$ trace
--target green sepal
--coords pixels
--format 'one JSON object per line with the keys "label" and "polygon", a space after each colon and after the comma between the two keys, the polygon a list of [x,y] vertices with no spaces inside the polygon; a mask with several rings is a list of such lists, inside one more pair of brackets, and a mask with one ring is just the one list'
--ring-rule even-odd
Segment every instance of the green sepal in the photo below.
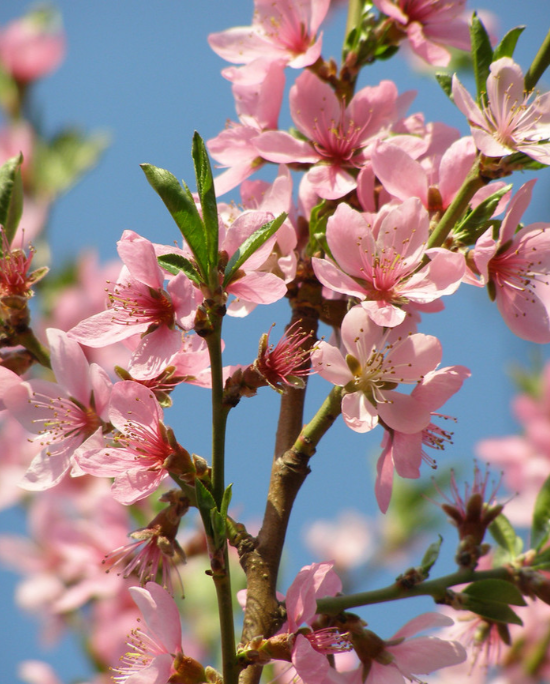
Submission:
{"label": "green sepal", "polygon": [[506,168],[510,170],[510,172],[517,170],[540,170],[548,167],[548,165],[538,161],[521,152],[518,152],[504,157],[504,161]]}
{"label": "green sepal", "polygon": [[199,270],[201,282],[207,284],[208,264],[208,248],[206,236],[206,230],[190,190],[186,184],[182,187],[175,176],[165,169],[161,169],[150,164],[140,164],[147,179],[152,187],[164,203],[192,252]]}
{"label": "green sepal", "polygon": [[423,557],[421,563],[421,569],[426,578],[428,577],[431,569],[437,560],[438,558],[443,538],[440,534],[438,541],[434,542],[430,544]]}
{"label": "green sepal", "polygon": [[547,541],[550,536],[550,477],[548,477],[542,486],[536,498],[531,529],[531,544],[533,549],[540,550]]}
{"label": "green sepal", "polygon": [[[14,237],[21,217],[23,205],[23,195],[21,175],[21,165],[23,161],[23,156],[20,152],[18,155],[7,160],[0,168],[0,224],[4,229],[7,240],[10,245]],[[2,241],[0,239],[0,255],[3,250],[2,245]]]}
{"label": "green sepal", "polygon": [[523,625],[523,623],[519,616],[505,603],[490,601],[480,600],[468,597],[463,603],[463,608],[475,613],[481,617],[494,622]]}
{"label": "green sepal", "polygon": [[97,133],[87,136],[77,129],[65,129],[57,135],[47,144],[43,142],[37,145],[33,167],[36,176],[35,181],[40,190],[52,198],[66,191],[78,181],[83,174],[95,166],[103,153],[110,143],[110,137],[105,133]]}
{"label": "green sepal", "polygon": [[218,255],[218,234],[219,228],[217,204],[212,171],[206,147],[200,135],[195,131],[192,144],[192,152],[198,193],[201,205],[203,222],[205,227],[207,247],[207,256],[209,267],[209,273],[214,273],[217,279]]}
{"label": "green sepal", "polygon": [[468,212],[453,232],[453,236],[465,244],[469,245],[474,244],[481,235],[483,235],[490,226],[488,223],[492,216],[499,202],[504,195],[512,189],[512,184],[508,184],[485,199],[474,209]]}
{"label": "green sepal", "polygon": [[503,565],[508,563],[515,559],[522,551],[523,545],[521,538],[517,536],[513,527],[506,517],[501,513],[489,526],[489,532],[502,551],[495,558],[495,564],[499,565]]}
{"label": "green sepal", "polygon": [[438,71],[435,75],[436,80],[444,92],[449,98],[454,103],[452,92],[452,77],[450,74],[439,72]]}
{"label": "green sepal", "polygon": [[483,24],[474,11],[470,28],[473,66],[477,92],[477,102],[481,105],[486,96],[486,84],[490,71],[490,66],[493,61],[493,52],[488,34]]}
{"label": "green sepal", "polygon": [[376,47],[374,54],[375,58],[382,61],[389,59],[395,55],[399,50],[399,46],[395,45],[381,45]]}
{"label": "green sepal", "polygon": [[233,277],[238,270],[254,252],[256,252],[280,227],[287,218],[287,213],[282,213],[275,219],[264,224],[245,240],[232,256],[225,269],[225,275],[223,285],[225,287],[230,283]]}
{"label": "green sepal", "polygon": [[481,601],[486,601],[501,603],[508,605],[523,606],[527,605],[519,589],[512,583],[502,579],[484,579],[476,582],[472,582],[462,593]]}
{"label": "green sepal", "polygon": [[198,285],[201,283],[200,275],[190,261],[182,255],[173,253],[171,254],[167,254],[157,257],[157,260],[160,266],[171,274],[176,275],[181,272],[182,272],[191,280]]}
{"label": "green sepal", "polygon": [[526,27],[524,26],[519,26],[508,31],[496,47],[493,54],[493,62],[504,57],[508,57],[512,58],[519,37]]}
{"label": "green sepal", "polygon": [[212,521],[212,513],[217,511],[216,503],[212,494],[199,479],[196,478],[195,485],[197,504],[203,523],[206,535],[210,540],[214,540],[214,531]]}

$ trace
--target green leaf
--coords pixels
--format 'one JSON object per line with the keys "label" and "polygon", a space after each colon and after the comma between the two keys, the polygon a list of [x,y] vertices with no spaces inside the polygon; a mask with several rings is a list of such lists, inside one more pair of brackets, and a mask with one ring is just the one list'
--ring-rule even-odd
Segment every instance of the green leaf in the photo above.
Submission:
{"label": "green leaf", "polygon": [[204,525],[206,536],[213,540],[214,536],[214,530],[212,522],[212,513],[217,511],[216,503],[212,494],[204,485],[201,481],[197,479],[195,485],[197,504]]}
{"label": "green leaf", "polygon": [[182,188],[175,176],[168,171],[148,164],[140,164],[148,181],[163,201],[194,255],[202,282],[207,283],[208,265],[208,247],[205,227],[191,193],[187,187]]}
{"label": "green leaf", "polygon": [[487,223],[492,216],[499,202],[504,195],[512,189],[512,184],[508,184],[491,195],[484,200],[474,209],[468,213],[453,232],[454,236],[466,244],[474,244],[477,240],[489,227]]}
{"label": "green leaf", "polygon": [[489,525],[489,530],[494,540],[507,554],[507,560],[502,559],[503,563],[511,561],[521,552],[523,544],[522,540],[517,536],[513,527],[506,517],[502,513]]}
{"label": "green leaf", "polygon": [[519,37],[526,27],[524,26],[519,26],[508,31],[496,47],[493,56],[493,62],[504,57],[512,57]]}
{"label": "green leaf", "polygon": [[201,282],[200,276],[191,262],[183,256],[179,254],[166,254],[156,258],[161,267],[176,276],[180,272],[184,272],[186,276],[196,284],[200,284]]}
{"label": "green leaf", "polygon": [[232,278],[237,271],[255,251],[257,251],[280,227],[287,217],[287,213],[282,213],[274,220],[264,224],[245,240],[231,258],[225,269],[224,288],[230,283]]}
{"label": "green leaf", "polygon": [[226,519],[229,506],[231,501],[232,495],[232,484],[229,484],[225,490],[222,500],[221,507],[221,515]]}
{"label": "green leaf", "polygon": [[519,589],[513,583],[500,579],[484,579],[472,583],[464,589],[463,594],[467,594],[469,597],[477,599],[481,601],[488,601],[519,606],[523,606],[527,605]]}
{"label": "green leaf", "polygon": [[480,105],[483,99],[482,94],[486,94],[486,82],[490,72],[490,66],[493,60],[493,52],[488,34],[483,24],[475,12],[474,13],[470,29],[473,65],[477,91],[477,101]]}
{"label": "green leaf", "polygon": [[[4,228],[8,243],[11,244],[18,226],[22,211],[23,194],[21,176],[21,165],[24,157],[20,154],[9,159],[0,167],[0,223]],[[2,241],[0,241],[0,255],[2,252]]]}
{"label": "green leaf", "polygon": [[219,226],[217,204],[211,166],[204,142],[199,134],[195,131],[192,144],[192,153],[198,192],[201,204],[202,214],[206,235],[208,261],[210,268],[209,272],[213,272],[217,278],[218,258],[218,230]]}
{"label": "green leaf", "polygon": [[210,510],[211,524],[213,532],[214,550],[217,551],[223,548],[225,544],[227,536],[227,532],[226,517],[221,514],[217,509]]}
{"label": "green leaf", "polygon": [[437,560],[439,555],[440,550],[443,539],[441,535],[438,535],[439,537],[438,541],[431,544],[426,551],[423,558],[421,562],[421,568],[427,578],[429,576],[429,572]]}
{"label": "green leaf", "polygon": [[532,548],[540,550],[550,536],[550,477],[548,477],[542,486],[538,494],[535,503],[531,531],[531,542]]}
{"label": "green leaf", "polygon": [[464,601],[463,607],[490,621],[523,625],[522,621],[519,617],[507,604],[490,601],[483,601],[471,598]]}
{"label": "green leaf", "polygon": [[438,72],[434,75],[437,81],[447,96],[453,101],[452,92],[452,77],[450,74]]}
{"label": "green leaf", "polygon": [[78,181],[82,175],[97,164],[102,154],[109,144],[110,140],[108,135],[104,133],[98,133],[87,136],[77,129],[66,129],[60,133],[47,144],[43,142],[37,148],[34,165],[37,184],[42,192],[53,198],[66,191]]}

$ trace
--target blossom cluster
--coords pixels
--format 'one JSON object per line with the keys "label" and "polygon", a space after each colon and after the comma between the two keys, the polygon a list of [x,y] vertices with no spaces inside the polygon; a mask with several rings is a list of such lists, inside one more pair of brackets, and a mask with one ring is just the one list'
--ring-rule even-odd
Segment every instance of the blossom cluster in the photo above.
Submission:
{"label": "blossom cluster", "polygon": [[[340,413],[346,426],[360,435],[377,429],[382,437],[373,492],[382,514],[390,510],[395,477],[420,479],[422,464],[437,467],[428,449],[442,451],[453,435],[440,426],[440,410],[471,375],[464,365],[442,365],[445,350],[436,336],[421,331],[425,316],[438,313],[460,287],[485,287],[511,331],[529,342],[550,343],[550,223],[521,224],[536,183],[528,180],[514,193],[501,179],[516,170],[550,164],[550,97],[528,89],[509,40],[493,51],[480,19],[464,19],[465,0],[374,0],[346,41],[342,68],[323,58],[323,27],[331,7],[330,0],[255,0],[253,24],[210,35],[210,47],[230,64],[221,74],[231,83],[238,120],[205,144],[197,133],[192,141],[198,193],[194,194],[167,171],[146,164],[141,167],[184,237],[175,245],[157,243],[126,229],[117,243],[118,262],[101,269],[91,256],[80,261],[77,277],[32,330],[29,300],[48,269],[31,270],[33,253],[17,247],[19,224],[37,235],[43,224],[5,211],[0,254],[0,417],[10,446],[1,462],[0,507],[28,496],[31,540],[0,537],[0,557],[27,576],[18,591],[20,604],[41,613],[53,633],[68,625],[75,613],[92,603],[87,647],[102,671],[110,666],[118,684],[177,682],[233,684],[236,671],[283,661],[290,681],[307,684],[397,684],[466,661],[467,651],[454,637],[418,636],[421,631],[450,626],[454,620],[441,613],[424,613],[384,640],[356,614],[331,608],[344,590],[333,560],[302,567],[284,597],[276,594],[278,542],[319,441]],[[453,497],[441,505],[460,532],[456,561],[463,574],[425,593],[455,609],[469,610],[482,627],[508,644],[508,624],[522,622],[509,605],[525,607],[523,596],[548,602],[546,523],[532,526],[541,539],[523,555],[493,495],[485,502],[486,483],[477,472],[463,499],[452,477]],[[232,489],[223,483],[224,427],[230,410],[264,386],[278,391],[283,401],[266,518],[256,538],[228,513]],[[64,54],[63,31],[38,16],[0,31],[0,60],[17,93],[4,146],[9,187],[22,180],[25,211],[42,196],[44,217],[60,186],[44,192],[32,163],[36,132],[20,121],[28,85],[57,67]],[[486,50],[474,60],[479,91],[474,99],[454,74],[445,84],[472,135],[408,111],[415,97],[388,80],[356,89],[360,68],[404,44],[433,67],[451,64],[451,50]],[[539,519],[550,507],[537,495],[548,473],[548,371],[539,397],[521,396],[515,407],[526,437],[481,443],[482,457],[507,462],[506,481],[529,483],[524,492]],[[194,556],[208,564],[220,601],[224,674],[202,664],[201,645],[184,635],[177,601],[187,593],[187,581],[172,581]],[[222,324],[227,314],[237,320],[287,297],[292,321],[276,345],[262,334],[257,357],[240,366],[222,366]],[[210,459],[188,451],[167,421],[174,398],[186,383],[213,390],[213,438]],[[250,583],[240,596],[245,612],[243,636],[237,648],[224,611],[231,610],[230,572],[237,555]],[[421,563],[396,578],[389,601],[426,581],[440,549],[431,546]],[[303,396],[312,372],[334,386],[313,419],[302,428]],[[204,529],[184,542],[178,530],[189,509],[198,508]],[[478,596],[475,580],[507,582],[503,600]],[[289,90],[290,131],[278,128],[287,75],[300,70]],[[490,556],[485,534],[492,524],[508,556],[501,562]],[[23,676],[38,683],[54,675],[29,662]],[[124,646],[119,634],[140,612],[142,621]],[[250,178],[260,167],[277,166],[273,182]],[[241,204],[221,203],[217,198],[239,187]],[[213,178],[207,152],[225,169]],[[331,327],[330,339],[317,338],[319,322]],[[461,592],[449,590],[463,579],[471,584]]]}

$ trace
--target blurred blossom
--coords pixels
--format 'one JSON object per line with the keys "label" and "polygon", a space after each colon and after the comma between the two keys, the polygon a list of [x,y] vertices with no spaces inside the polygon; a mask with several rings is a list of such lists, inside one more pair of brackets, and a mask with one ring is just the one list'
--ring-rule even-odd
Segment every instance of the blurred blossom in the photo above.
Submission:
{"label": "blurred blossom", "polygon": [[306,528],[304,534],[307,545],[318,557],[333,560],[337,569],[346,570],[362,564],[368,561],[373,551],[373,536],[371,532],[373,521],[354,510],[343,510],[338,516],[336,520],[316,520]]}
{"label": "blurred blossom", "polygon": [[65,55],[65,36],[62,29],[59,16],[54,12],[46,10],[38,10],[20,19],[15,20],[8,24],[0,30],[0,61],[4,69],[19,82],[26,83],[43,77],[54,71],[61,63]]}

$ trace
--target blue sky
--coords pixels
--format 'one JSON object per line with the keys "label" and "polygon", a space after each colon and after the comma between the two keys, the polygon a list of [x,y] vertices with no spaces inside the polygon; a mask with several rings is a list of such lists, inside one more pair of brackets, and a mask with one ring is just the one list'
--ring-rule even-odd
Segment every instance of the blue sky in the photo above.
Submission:
{"label": "blue sky", "polygon": [[[38,86],[35,95],[44,129],[49,136],[70,123],[87,131],[104,130],[113,140],[98,167],[56,204],[51,219],[51,249],[56,261],[68,260],[81,248],[93,246],[105,260],[116,255],[116,242],[125,229],[131,229],[156,242],[171,243],[180,237],[175,226],[138,166],[144,161],[168,169],[190,185],[194,184],[190,153],[192,133],[196,128],[205,140],[215,136],[235,114],[229,83],[218,73],[226,64],[209,49],[206,39],[208,33],[251,23],[252,3],[244,0],[212,0],[208,2],[128,0],[92,4],[83,0],[58,1],[68,38],[68,56],[62,67]],[[458,417],[454,446],[440,458],[440,465],[453,461],[471,462],[473,444],[482,437],[508,433],[515,428],[508,409],[513,387],[504,370],[512,363],[526,363],[535,350],[546,358],[549,352],[514,338],[483,290],[462,287],[458,295],[447,299],[445,313],[425,318],[422,331],[439,336],[444,348],[443,365],[464,364],[473,371],[462,392],[445,406],[445,412]],[[301,531],[306,521],[334,516],[343,505],[374,514],[372,474],[382,434],[357,435],[339,421],[320,447],[294,512],[283,589],[301,566],[312,560],[303,547]],[[234,501],[240,503],[243,519],[257,518],[263,511],[277,408],[276,393],[266,391],[253,400],[244,400],[231,417],[229,431],[228,481],[234,482]],[[0,635],[12,645],[3,651],[5,681],[15,681],[15,663],[24,658],[44,657],[54,663],[65,682],[84,672],[72,648],[70,657],[61,649],[51,655],[36,645],[35,622],[14,612],[11,595],[16,577],[1,571]],[[401,56],[375,66],[362,75],[360,85],[375,84],[385,77],[396,81],[400,93],[413,87],[419,93],[410,111],[424,111],[427,120],[441,120],[468,133],[466,122],[431,78],[417,76]],[[500,14],[498,36],[518,24],[527,24],[515,57],[526,70],[550,25],[550,7],[547,0],[488,0],[477,6]],[[288,319],[288,306],[284,303],[258,310],[242,321],[226,321],[227,363],[249,363],[255,357],[259,336],[275,321],[278,335]],[[207,453],[209,443],[207,422],[196,416],[208,416],[208,393],[191,388],[167,417],[167,422],[177,427],[178,438],[191,452]],[[526,222],[550,220],[549,178],[541,172],[533,203],[524,218]],[[339,57],[346,13],[338,13],[326,26],[323,55]],[[324,380],[314,377],[307,411],[309,418],[330,387]],[[25,5],[18,0],[5,0],[0,6],[0,25],[17,16]],[[0,514],[0,531],[22,529],[21,516],[12,512]],[[381,631],[388,634],[401,618],[389,618]],[[284,103],[279,126],[290,125]],[[287,71],[287,85],[291,84],[296,73]],[[515,178],[516,187],[533,175]],[[550,77],[546,75],[540,87],[548,88]]]}

